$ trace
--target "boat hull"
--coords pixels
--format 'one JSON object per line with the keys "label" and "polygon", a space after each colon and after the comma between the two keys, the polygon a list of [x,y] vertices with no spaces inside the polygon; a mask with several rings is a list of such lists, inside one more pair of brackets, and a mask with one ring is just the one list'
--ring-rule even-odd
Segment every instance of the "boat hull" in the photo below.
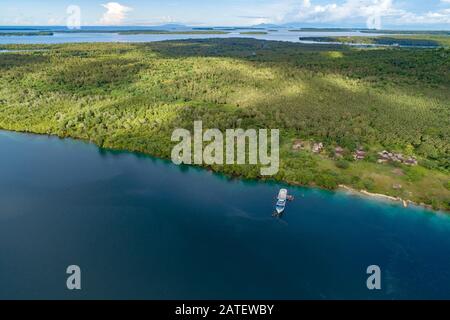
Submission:
{"label": "boat hull", "polygon": [[277,202],[276,207],[275,206],[276,211],[275,215],[280,216],[285,210],[287,198],[288,197],[286,189],[281,189],[279,193],[277,198]]}

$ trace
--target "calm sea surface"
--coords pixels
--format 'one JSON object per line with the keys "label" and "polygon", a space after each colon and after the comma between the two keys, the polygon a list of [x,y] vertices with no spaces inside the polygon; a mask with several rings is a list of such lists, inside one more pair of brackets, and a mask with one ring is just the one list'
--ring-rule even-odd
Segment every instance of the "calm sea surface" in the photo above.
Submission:
{"label": "calm sea surface", "polygon": [[[221,38],[239,37],[244,38],[252,38],[264,40],[284,41],[293,42],[300,42],[299,37],[337,36],[368,36],[368,34],[357,32],[292,32],[287,29],[277,29],[277,31],[270,31],[265,35],[244,35],[240,32],[247,32],[251,31],[256,32],[265,30],[233,30],[226,34],[202,34],[190,34],[151,34],[129,35],[121,35],[117,33],[105,33],[109,28],[98,28],[93,30],[99,33],[73,33],[61,32],[60,28],[53,30],[47,30],[55,33],[51,36],[0,36],[0,44],[55,44],[79,42],[149,42],[169,40],[194,39]],[[0,26],[0,32],[36,32],[40,30],[33,30],[21,29],[13,30],[9,28],[3,30]],[[123,28],[123,30],[132,29],[136,28]],[[376,34],[370,34],[370,36],[376,36]]]}
{"label": "calm sea surface", "polygon": [[[288,188],[297,199],[289,205],[283,219],[272,218],[274,199],[281,185],[251,181],[233,180],[196,168],[178,167],[168,162],[137,154],[102,150],[91,144],[73,140],[0,131],[0,298],[75,299],[105,298],[118,299],[340,299],[348,298],[369,299],[450,298],[450,217],[443,214],[429,212],[419,208],[405,209],[395,204],[379,202],[350,195],[303,188]],[[74,293],[66,289],[66,268],[70,265],[80,265],[82,272],[82,290]],[[369,265],[380,265],[382,272],[382,291],[369,291],[366,286],[366,270]]]}

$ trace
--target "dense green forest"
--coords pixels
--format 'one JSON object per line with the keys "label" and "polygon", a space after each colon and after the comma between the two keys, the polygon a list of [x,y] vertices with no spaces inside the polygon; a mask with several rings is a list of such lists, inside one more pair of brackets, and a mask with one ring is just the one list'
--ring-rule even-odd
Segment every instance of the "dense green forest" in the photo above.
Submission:
{"label": "dense green forest", "polygon": [[[142,44],[97,44],[19,45],[0,46],[0,49],[37,49],[33,51],[0,53],[0,128],[86,139],[104,147],[130,150],[168,158],[174,145],[170,140],[174,128],[192,129],[194,120],[203,120],[204,128],[279,128],[281,132],[281,167],[276,179],[296,184],[318,186],[331,189],[343,184],[359,189],[396,196],[444,209],[450,209],[450,52],[447,48],[431,49],[404,49],[398,48],[358,49],[341,46],[311,45],[243,39],[209,39],[159,42]],[[377,155],[382,149],[418,158],[419,166],[407,166],[400,163],[377,164]],[[259,168],[248,166],[214,166],[213,170],[249,178],[259,178]],[[306,143],[322,142],[326,146],[321,154],[315,154],[308,150],[292,150],[293,142],[300,139]],[[364,160],[354,161],[353,151],[362,147],[368,153]],[[343,147],[342,158],[336,159],[334,151],[337,146]]]}

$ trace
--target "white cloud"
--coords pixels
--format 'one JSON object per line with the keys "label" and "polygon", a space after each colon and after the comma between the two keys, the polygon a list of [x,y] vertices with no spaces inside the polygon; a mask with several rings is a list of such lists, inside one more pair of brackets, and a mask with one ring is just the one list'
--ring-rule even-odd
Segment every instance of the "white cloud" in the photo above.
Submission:
{"label": "white cloud", "polygon": [[[358,22],[366,21],[368,27],[381,27],[381,22],[387,22],[394,25],[426,24],[450,24],[450,9],[439,9],[420,14],[409,12],[402,9],[394,3],[394,0],[349,0],[339,3],[336,1],[321,5],[315,4],[315,0],[302,0],[289,3],[289,8],[282,17],[278,16],[272,16],[274,22],[290,22],[323,23]],[[441,0],[444,6],[450,4],[450,0]]]}
{"label": "white cloud", "polygon": [[[330,0],[326,1],[312,0],[273,0],[263,1],[259,6],[240,4],[231,6],[229,12],[225,11],[219,15],[209,12],[207,6],[193,14],[187,12],[181,16],[175,12],[173,16],[167,17],[163,15],[151,17],[146,16],[139,19],[132,20],[132,24],[147,25],[176,22],[192,25],[251,25],[263,23],[273,23],[277,24],[288,23],[305,23],[313,25],[358,26],[365,25],[370,28],[375,28],[399,26],[444,25],[450,24],[450,0],[440,0],[437,5],[430,6],[428,11],[416,12],[408,11],[404,0]],[[132,9],[114,2],[104,5],[107,11],[101,20],[101,24],[121,24],[125,22],[128,14]]]}
{"label": "white cloud", "polygon": [[118,25],[122,24],[128,13],[133,10],[132,8],[119,4],[121,3],[114,2],[110,2],[106,4],[102,4],[103,7],[107,9],[107,11],[105,12],[100,20],[100,23],[104,25]]}
{"label": "white cloud", "polygon": [[424,14],[417,14],[406,12],[393,22],[398,25],[417,24],[429,25],[436,24],[450,24],[450,9],[443,9],[438,11],[431,11]]}
{"label": "white cloud", "polygon": [[296,20],[306,22],[318,22],[322,23],[339,22],[347,20],[354,20],[363,18],[365,20],[377,18],[385,16],[392,16],[400,13],[400,11],[394,8],[392,0],[348,0],[341,4],[332,3],[324,5],[314,5],[310,0],[304,0],[302,4],[293,17]]}

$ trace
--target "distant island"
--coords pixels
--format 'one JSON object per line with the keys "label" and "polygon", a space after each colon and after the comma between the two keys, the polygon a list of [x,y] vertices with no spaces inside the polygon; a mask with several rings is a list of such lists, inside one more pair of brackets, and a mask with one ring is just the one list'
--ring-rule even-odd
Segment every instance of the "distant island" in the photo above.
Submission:
{"label": "distant island", "polygon": [[370,29],[372,30],[360,30],[361,33],[369,33],[384,34],[405,35],[435,35],[450,36],[450,31],[446,31],[424,30],[416,31],[410,30],[412,31],[404,30],[376,30]]}
{"label": "distant island", "polygon": [[300,28],[296,29],[291,29],[288,31],[293,32],[355,32],[360,30],[361,29],[347,28]]}
{"label": "distant island", "polygon": [[302,41],[323,42],[328,43],[355,44],[380,45],[395,46],[393,45],[419,47],[450,47],[450,37],[433,35],[409,35],[411,36],[375,37],[365,37],[361,36],[343,37],[345,36],[333,37],[328,36],[326,37],[300,37],[299,39]]}
{"label": "distant island", "polygon": [[23,32],[17,32],[11,31],[13,32],[0,32],[0,37],[11,36],[53,36],[54,34],[54,32],[45,31],[41,31]]}
{"label": "distant island", "polygon": [[267,35],[268,33],[269,32],[261,31],[248,31],[244,32],[240,32],[240,34],[245,35]]}
{"label": "distant island", "polygon": [[218,34],[216,35],[228,34],[228,31],[220,30],[216,30],[208,28],[197,28],[199,29],[185,30],[162,30],[156,29],[122,30],[118,29],[104,30],[92,29],[68,30],[46,31],[28,31],[24,32],[20,31],[2,32],[0,30],[0,36],[53,36],[55,32],[59,33],[72,34],[97,33],[117,34],[124,35],[154,34],[168,34],[181,35],[186,34],[201,35]]}
{"label": "distant island", "polygon": [[184,35],[220,35],[229,34],[229,32],[218,30],[176,30],[172,31],[160,30],[132,30],[128,31],[121,31],[117,32],[118,34],[123,35],[130,35],[151,34],[163,34]]}

